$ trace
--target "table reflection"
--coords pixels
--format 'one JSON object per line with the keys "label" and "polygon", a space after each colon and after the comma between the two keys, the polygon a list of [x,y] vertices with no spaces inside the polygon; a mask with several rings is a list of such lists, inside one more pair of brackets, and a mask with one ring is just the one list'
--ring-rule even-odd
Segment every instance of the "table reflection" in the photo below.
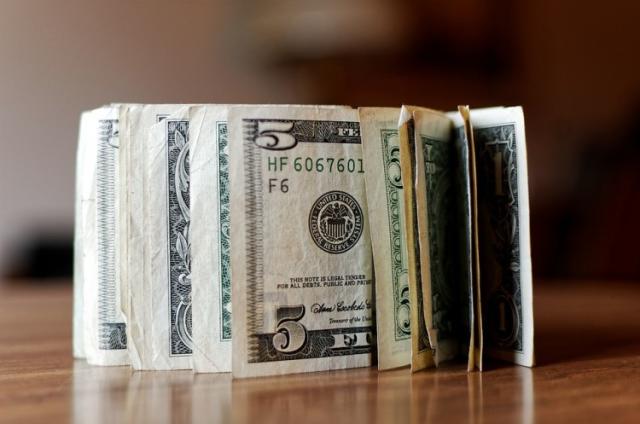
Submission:
{"label": "table reflection", "polygon": [[329,423],[348,422],[387,423],[391,422],[438,423],[445,421],[484,423],[485,413],[490,412],[492,417],[527,424],[534,422],[534,392],[532,370],[520,367],[507,367],[483,373],[468,373],[459,366],[412,374],[407,368],[379,373],[372,369],[363,369],[233,381],[230,374],[194,374],[190,371],[136,372],[127,367],[94,367],[77,360],[74,365],[73,388],[73,423],[151,422],[156,423],[185,422],[197,423],[224,422],[250,423],[317,422]]}

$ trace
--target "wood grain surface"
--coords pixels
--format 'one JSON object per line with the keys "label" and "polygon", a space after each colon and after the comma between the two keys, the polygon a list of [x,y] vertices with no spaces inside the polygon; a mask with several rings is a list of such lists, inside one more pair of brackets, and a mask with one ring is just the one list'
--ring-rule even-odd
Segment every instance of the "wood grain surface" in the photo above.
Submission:
{"label": "wood grain surface", "polygon": [[190,371],[154,372],[133,372],[127,367],[94,367],[71,358],[71,288],[65,284],[40,288],[20,283],[0,285],[0,421],[21,423],[42,422],[104,423],[123,422],[150,422],[329,423],[383,423],[596,422],[640,422],[640,285],[608,282],[573,282],[555,281],[535,284],[536,353],[538,366],[533,369],[495,363],[485,372],[466,373],[462,365],[451,365],[444,368],[411,374],[407,368],[381,373],[372,368],[246,380],[233,380],[229,374],[194,374]]}

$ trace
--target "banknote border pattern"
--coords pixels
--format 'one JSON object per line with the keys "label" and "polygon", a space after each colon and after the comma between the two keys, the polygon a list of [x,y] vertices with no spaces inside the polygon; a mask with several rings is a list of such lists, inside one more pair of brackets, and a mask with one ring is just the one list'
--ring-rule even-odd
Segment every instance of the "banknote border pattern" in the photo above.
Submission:
{"label": "banknote border pattern", "polygon": [[100,350],[120,350],[127,349],[126,324],[122,322],[110,322],[116,313],[116,278],[116,252],[115,239],[116,213],[115,209],[116,191],[116,164],[118,146],[113,144],[113,140],[119,136],[117,119],[99,120],[96,174],[96,209],[98,265],[98,309],[99,341],[98,345]]}
{"label": "banknote border pattern", "polygon": [[232,313],[230,309],[231,303],[230,233],[229,232],[230,220],[229,199],[230,201],[229,178],[228,131],[227,122],[219,121],[216,125],[217,152],[216,157],[218,161],[218,191],[217,191],[219,227],[219,245],[218,260],[220,272],[219,275],[220,297],[220,341],[230,341],[232,337]]}
{"label": "banknote border pattern", "polygon": [[[486,302],[491,303],[498,297],[503,297],[511,302],[517,318],[518,332],[510,344],[500,343],[492,344],[491,348],[506,351],[524,352],[523,328],[524,330],[522,299],[522,290],[520,278],[520,217],[518,211],[518,179],[516,127],[516,123],[503,123],[499,125],[492,125],[474,128],[474,133],[479,163],[485,154],[487,142],[508,141],[507,148],[509,152],[508,164],[505,168],[505,172],[508,179],[509,195],[507,221],[513,224],[510,236],[512,241],[509,249],[504,246],[492,246],[493,253],[498,257],[509,251],[508,268],[504,271],[512,274],[513,287],[505,287],[503,283],[496,292],[491,293]],[[487,320],[491,314],[486,314]],[[480,172],[484,168],[478,167]],[[486,186],[486,180],[482,187]],[[495,227],[500,226],[496,223]]]}
{"label": "banknote border pattern", "polygon": [[[391,183],[389,175],[389,166],[392,161],[389,150],[389,138],[398,136],[398,129],[381,129],[381,137],[383,156],[383,167],[385,175],[385,183],[389,224],[391,258],[392,262],[391,276],[393,285],[394,307],[394,336],[396,341],[406,340],[411,338],[410,327],[410,319],[406,326],[407,330],[404,331],[400,316],[403,308],[410,308],[409,289],[408,279],[400,288],[400,276],[407,273],[406,267],[403,267],[402,230],[401,216],[400,206],[401,208],[402,197],[399,193],[399,189]],[[410,318],[410,310],[406,315]],[[399,155],[399,146],[396,146]],[[398,157],[398,169],[400,166]]]}
{"label": "banknote border pattern", "polygon": [[264,299],[263,294],[263,259],[262,254],[263,248],[262,244],[263,240],[262,231],[263,227],[262,200],[262,181],[259,174],[262,166],[261,156],[250,137],[245,137],[243,145],[244,154],[245,190],[245,226],[246,230],[245,249],[246,255],[247,315],[247,332],[248,356],[249,362],[261,362],[259,356],[259,345],[254,338],[263,328],[262,315]]}
{"label": "banknote border pattern", "polygon": [[[189,149],[188,128],[189,122],[185,120],[166,120],[167,162],[167,226],[169,293],[168,299],[170,331],[169,338],[169,356],[183,356],[192,354],[191,287],[190,222],[189,202]],[[182,131],[178,131],[178,127],[182,127]],[[178,132],[181,137],[177,137]]]}

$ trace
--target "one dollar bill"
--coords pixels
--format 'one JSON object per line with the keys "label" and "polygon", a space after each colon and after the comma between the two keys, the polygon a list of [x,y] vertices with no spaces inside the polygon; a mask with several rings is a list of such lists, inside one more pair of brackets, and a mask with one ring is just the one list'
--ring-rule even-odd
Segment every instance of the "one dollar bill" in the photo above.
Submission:
{"label": "one dollar bill", "polygon": [[174,105],[172,114],[163,118],[149,129],[145,151],[144,200],[144,286],[143,299],[149,309],[142,327],[146,329],[143,350],[149,363],[143,366],[147,369],[192,369],[191,355],[193,347],[191,286],[191,227],[189,186],[190,182],[190,151],[188,106]]}
{"label": "one dollar bill", "polygon": [[534,335],[532,278],[529,224],[529,206],[524,117],[520,107],[472,110],[470,116],[473,129],[477,178],[479,253],[480,265],[484,347],[488,356],[526,366],[534,366]]}
{"label": "one dollar bill", "polygon": [[434,365],[434,350],[429,333],[431,300],[427,297],[429,293],[426,287],[423,287],[420,246],[416,192],[416,147],[413,115],[414,107],[403,106],[401,110],[398,124],[401,168],[403,187],[404,215],[404,228],[405,232],[408,269],[408,275],[411,309],[411,368],[414,372]]}
{"label": "one dollar bill", "polygon": [[[162,123],[173,113],[184,108],[180,105],[164,104],[150,105],[129,105],[120,112],[120,170],[123,177],[120,182],[120,261],[119,265],[124,298],[123,307],[128,329],[128,349],[133,369],[144,369],[165,368],[169,366],[164,345],[158,351],[153,348],[153,341],[161,336],[153,331],[166,321],[168,303],[155,302],[154,299],[167,292],[169,284],[164,277],[166,262],[153,268],[150,260],[151,256],[165,253],[168,244],[166,233],[160,234],[159,229],[166,227],[167,223],[157,222],[161,215],[166,217],[168,181],[168,156],[166,150],[166,132]],[[147,242],[151,234],[159,238],[160,242],[152,245]],[[150,206],[149,202],[154,194],[160,201]],[[151,158],[148,153],[152,147],[157,155]],[[153,305],[157,305],[158,310],[154,310]],[[153,281],[156,289],[152,290]]]}
{"label": "one dollar bill", "polygon": [[[413,323],[424,326],[435,364],[466,355],[468,369],[483,369],[483,355],[528,366],[533,366],[533,331],[531,265],[529,249],[528,200],[526,173],[526,150],[524,146],[524,126],[521,108],[495,108],[470,111],[467,107],[460,107],[459,114],[444,114],[419,107],[402,107],[400,129],[406,128],[407,136],[401,140],[407,238],[414,249],[408,249],[410,268],[410,291],[416,290],[411,300],[417,303],[412,313]],[[414,350],[421,337],[413,336],[412,368],[431,366],[427,350]]]}
{"label": "one dollar bill", "polygon": [[407,248],[404,230],[404,202],[403,185],[400,162],[400,149],[398,135],[399,108],[359,108],[362,136],[369,219],[371,227],[376,229],[371,235],[376,281],[376,312],[378,369],[383,370],[409,365],[411,358],[411,311],[408,276]]}
{"label": "one dollar bill", "polygon": [[[435,364],[472,353],[473,342],[471,338],[474,319],[473,281],[471,275],[471,239],[468,156],[464,129],[455,124],[459,122],[444,114],[427,109],[415,108],[413,112],[413,120],[415,144],[415,180],[421,275],[424,295],[425,319],[435,355]],[[467,356],[468,367],[473,368],[472,360]]]}
{"label": "one dollar bill", "polygon": [[73,318],[83,320],[83,331],[84,353],[89,363],[97,365],[124,365],[129,363],[126,326],[121,312],[118,279],[117,252],[117,230],[118,186],[119,113],[121,106],[113,105],[103,107],[84,114],[82,128],[80,143],[85,145],[80,148],[86,162],[81,168],[82,177],[85,181],[81,185],[81,203],[80,207],[82,231],[82,269],[83,287],[82,316]]}
{"label": "one dollar bill", "polygon": [[189,108],[191,154],[191,182],[190,186],[191,202],[192,265],[193,287],[192,295],[193,319],[197,324],[193,329],[193,367],[195,372],[231,372],[232,311],[231,306],[231,280],[230,211],[229,156],[228,117],[229,105],[202,105]]}

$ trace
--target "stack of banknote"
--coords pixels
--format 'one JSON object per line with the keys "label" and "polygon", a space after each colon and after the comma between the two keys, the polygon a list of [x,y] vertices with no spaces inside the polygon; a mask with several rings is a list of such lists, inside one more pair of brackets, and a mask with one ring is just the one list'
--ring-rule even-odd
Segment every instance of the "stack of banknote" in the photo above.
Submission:
{"label": "stack of banknote", "polygon": [[449,114],[415,106],[355,109],[345,106],[262,105],[171,105],[113,104],[82,113],[77,154],[74,315],[74,355],[96,365],[126,365],[145,370],[192,369],[197,372],[232,372],[236,378],[378,365],[379,370],[408,366],[414,371],[460,361],[470,370],[481,369],[487,357],[527,366],[534,365],[532,287],[526,150],[523,112],[519,106],[471,110],[464,105]]}

